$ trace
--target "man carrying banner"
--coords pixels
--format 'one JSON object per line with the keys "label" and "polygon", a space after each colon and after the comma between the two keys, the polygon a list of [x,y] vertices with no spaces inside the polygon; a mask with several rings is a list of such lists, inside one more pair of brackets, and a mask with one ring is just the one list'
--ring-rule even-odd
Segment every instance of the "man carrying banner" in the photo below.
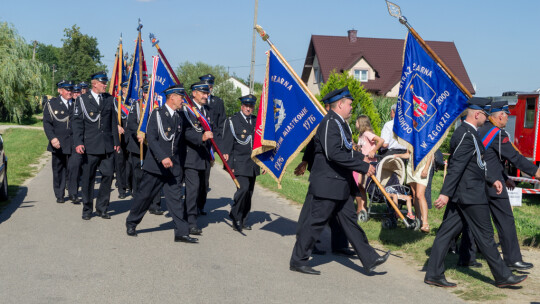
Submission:
{"label": "man carrying banner", "polygon": [[225,160],[228,162],[240,185],[234,196],[234,202],[231,208],[229,215],[233,223],[233,229],[240,232],[244,229],[251,230],[251,226],[244,222],[249,213],[251,208],[251,202],[256,178],[260,173],[260,168],[251,158],[252,147],[255,130],[256,116],[252,115],[256,101],[256,96],[249,94],[239,98],[241,102],[241,111],[237,112],[225,122],[222,150]]}
{"label": "man carrying banner", "polygon": [[166,103],[161,107],[154,110],[148,122],[146,137],[148,144],[148,149],[143,166],[143,174],[140,186],[135,196],[131,210],[126,220],[127,234],[131,236],[137,236],[136,227],[141,221],[143,217],[162,187],[166,198],[167,208],[173,220],[174,226],[174,242],[197,243],[198,239],[189,236],[190,230],[185,215],[184,209],[185,205],[181,198],[181,181],[183,173],[182,162],[184,150],[184,123],[177,110],[181,108],[185,92],[182,83],[170,87],[165,91],[166,97]]}
{"label": "man carrying banner", "polygon": [[[73,152],[72,147],[71,124],[70,120],[73,111],[72,98],[73,85],[70,81],[62,80],[57,85],[59,96],[49,100],[44,104],[43,113],[43,127],[49,142],[47,149],[51,153],[52,157],[53,187],[57,203],[64,203],[64,198],[68,165],[68,159]],[[77,203],[76,196],[73,202]]]}
{"label": "man carrying banner", "polygon": [[[141,107],[140,106],[141,100],[137,100],[131,107],[128,117],[126,135],[128,141],[127,148],[130,154],[130,158],[129,163],[132,169],[132,196],[135,197],[139,190],[140,184],[143,174],[143,169],[141,164],[140,145],[142,142],[143,146],[143,155],[147,155],[147,145],[145,142],[145,137],[143,133],[138,133],[139,124],[141,115],[140,114]],[[162,216],[163,212],[161,209],[161,196],[159,190],[149,208],[149,213]],[[143,87],[143,100],[147,100],[149,85],[145,84]]]}
{"label": "man carrying banner", "polygon": [[336,215],[348,238],[366,270],[372,271],[387,260],[389,252],[381,258],[369,244],[363,229],[356,222],[356,213],[352,202],[358,191],[351,172],[357,171],[370,176],[375,173],[375,168],[364,160],[364,155],[357,151],[353,151],[352,134],[347,122],[351,115],[353,99],[347,87],[329,93],[322,99],[326,104],[330,104],[331,109],[319,125],[314,137],[315,153],[310,179],[309,192],[313,194],[312,211],[298,229],[297,237],[290,261],[290,270],[308,274],[320,274],[320,272],[310,267],[308,261],[315,243],[331,216]]}
{"label": "man carrying banner", "polygon": [[[508,122],[509,111],[507,101],[495,101],[491,103],[490,112],[490,116],[497,126],[488,120],[478,131],[486,150],[484,157],[489,174],[506,185],[508,188],[513,189],[515,184],[504,172],[505,168],[504,163],[508,161],[513,164],[516,168],[540,180],[540,169],[519,153],[513,146],[507,133],[504,129]],[[525,270],[533,267],[532,263],[523,262],[516,231],[515,222],[506,187],[503,187],[502,193],[498,194],[493,188],[488,188],[488,194],[489,208],[491,212],[492,218],[498,233],[504,260],[508,267],[514,270]],[[461,252],[469,252],[472,246],[471,242],[462,242],[462,245],[469,249]]]}
{"label": "man carrying banner", "polygon": [[207,75],[200,76],[199,79],[206,82],[209,86],[208,105],[212,111],[212,115],[211,120],[213,123],[213,131],[215,135],[214,139],[219,149],[221,149],[222,141],[224,134],[224,126],[226,118],[225,108],[224,101],[220,98],[216,96],[212,95],[215,79],[215,77],[211,74],[205,74]]}
{"label": "man carrying banner", "polygon": [[485,150],[476,128],[483,125],[488,115],[485,111],[486,107],[490,101],[489,99],[475,97],[468,100],[467,118],[454,132],[450,142],[450,157],[448,163],[448,170],[439,197],[435,202],[435,206],[439,209],[446,206],[445,217],[440,226],[433,244],[424,281],[427,284],[442,287],[455,287],[456,284],[447,281],[444,274],[444,261],[451,241],[462,229],[464,222],[468,224],[479,248],[488,262],[497,287],[505,287],[518,284],[527,278],[527,275],[515,276],[505,264],[501,258],[494,240],[494,234],[490,216],[486,191],[483,191],[486,186],[486,181],[494,187],[497,194],[502,193],[502,183],[494,177],[492,172],[487,172],[483,157]]}
{"label": "man carrying banner", "polygon": [[[125,133],[125,129],[127,128],[127,116],[122,109],[118,108],[117,102],[114,102],[115,113],[118,117],[118,111],[121,111],[121,123],[118,127],[118,131],[120,135],[120,148],[118,152],[114,153],[115,165],[116,181],[116,185],[118,192],[118,198],[122,199],[126,198],[127,194],[127,189],[129,184],[130,170],[127,170],[127,162],[129,155],[127,149],[127,137]],[[125,99],[127,92],[128,83],[127,81],[121,84],[123,94],[122,95]],[[125,100],[122,103],[124,104]]]}
{"label": "man carrying banner", "polygon": [[[197,214],[206,215],[204,208],[206,201],[209,182],[210,170],[213,163],[213,158],[210,139],[214,137],[212,131],[205,131],[194,114],[188,107],[183,107],[184,114],[187,121],[186,128],[186,149],[185,172],[185,196],[188,219],[190,227],[190,234],[200,235],[203,231],[197,227],[196,219]],[[200,81],[191,86],[194,104],[193,110],[198,111],[200,115],[209,119],[213,116],[210,108],[207,104],[207,100],[209,92],[209,87],[206,82]],[[212,120],[207,121],[212,128]]]}
{"label": "man carrying banner", "polygon": [[97,215],[105,219],[111,219],[107,212],[110,199],[110,193],[114,168],[114,157],[113,153],[118,151],[119,145],[118,123],[114,108],[114,98],[110,95],[105,93],[108,79],[105,72],[98,72],[91,76],[92,89],[89,93],[81,95],[75,104],[73,127],[73,138],[76,148],[76,152],[80,154],[87,154],[83,165],[82,188],[83,209],[82,216],[83,220],[90,220],[93,210],[93,196],[96,171],[99,167],[102,176],[96,204]]}

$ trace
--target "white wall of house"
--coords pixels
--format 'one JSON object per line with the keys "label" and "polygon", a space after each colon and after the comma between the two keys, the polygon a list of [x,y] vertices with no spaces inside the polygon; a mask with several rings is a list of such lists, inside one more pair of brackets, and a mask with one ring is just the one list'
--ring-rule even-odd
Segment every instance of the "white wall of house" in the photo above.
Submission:
{"label": "white wall of house", "polygon": [[320,68],[319,63],[317,57],[315,57],[313,63],[313,65],[309,74],[309,77],[306,85],[307,85],[308,89],[315,95],[320,93],[320,86],[321,84],[319,80],[323,78],[319,76],[319,79],[317,79],[317,75],[321,75],[320,74]]}
{"label": "white wall of house", "polygon": [[250,93],[249,91],[249,87],[236,79],[234,77],[230,77],[227,81],[231,82],[236,90],[236,88],[240,88],[242,96],[248,95]]}
{"label": "white wall of house", "polygon": [[354,77],[355,75],[355,71],[367,71],[367,81],[362,81],[361,79],[357,79],[363,82],[366,82],[371,80],[375,80],[375,72],[374,70],[365,59],[366,58],[361,58],[357,63],[353,65],[349,71],[349,74]]}
{"label": "white wall of house", "polygon": [[399,94],[399,88],[400,82],[399,82],[384,96],[389,97],[397,97]]}

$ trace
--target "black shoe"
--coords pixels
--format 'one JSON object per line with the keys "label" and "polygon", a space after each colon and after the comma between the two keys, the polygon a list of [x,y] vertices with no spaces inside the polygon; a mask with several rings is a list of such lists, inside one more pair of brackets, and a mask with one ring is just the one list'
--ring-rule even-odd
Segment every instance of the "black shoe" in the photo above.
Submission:
{"label": "black shoe", "polygon": [[507,280],[500,281],[495,283],[496,287],[497,287],[501,288],[519,284],[520,283],[524,281],[528,276],[526,275],[511,275],[511,276],[506,279]]}
{"label": "black shoe", "polygon": [[352,257],[356,255],[355,251],[352,250],[348,248],[340,248],[342,249],[333,250],[332,253],[336,255],[347,257]]}
{"label": "black shoe", "polygon": [[135,237],[137,236],[137,233],[135,227],[128,227],[126,232],[128,236],[132,236]]}
{"label": "black shoe", "polygon": [[79,199],[76,195],[70,195],[69,198],[73,204],[80,204],[80,200]]}
{"label": "black shoe", "polygon": [[386,254],[376,259],[373,265],[366,269],[370,272],[374,271],[376,267],[386,262],[389,256],[390,252],[389,250]]}
{"label": "black shoe", "polygon": [[57,198],[56,201],[58,203],[64,203],[64,198]]}
{"label": "black shoe", "polygon": [[294,271],[306,274],[316,275],[320,275],[321,273],[321,272],[316,270],[309,266],[295,266],[291,265],[290,268],[291,271]]}
{"label": "black shoe", "polygon": [[467,264],[459,262],[458,262],[457,266],[460,267],[477,268],[482,268],[483,265],[480,263],[476,261],[472,261]]}
{"label": "black shoe", "polygon": [[177,242],[194,243],[198,243],[198,239],[197,238],[193,238],[188,235],[184,235],[186,236],[175,236],[174,241]]}
{"label": "black shoe", "polygon": [[203,216],[207,215],[207,212],[203,209],[198,209],[198,214]]}
{"label": "black shoe", "polygon": [[247,224],[242,224],[242,229],[245,230],[252,230],[252,226]]}
{"label": "black shoe", "polygon": [[109,219],[112,217],[106,212],[97,212],[97,215],[102,218],[105,219]]}
{"label": "black shoe", "polygon": [[82,215],[82,219],[85,220],[90,220],[91,219],[91,215],[87,214],[83,214],[85,215]]}
{"label": "black shoe", "polygon": [[242,232],[242,225],[240,221],[234,220],[232,222],[233,226],[233,230],[236,231]]}
{"label": "black shoe", "polygon": [[520,261],[506,265],[513,270],[526,270],[532,268],[533,268],[533,264],[531,263]]}
{"label": "black shoe", "polygon": [[325,255],[326,253],[326,251],[322,250],[319,249],[315,246],[312,251],[312,254],[319,255]]}
{"label": "black shoe", "polygon": [[164,211],[160,210],[149,210],[150,215],[151,214],[158,215],[163,215],[164,213]]}
{"label": "black shoe", "polygon": [[448,288],[451,287],[456,287],[457,285],[457,284],[449,282],[444,278],[440,279],[435,279],[425,278],[424,281],[426,284],[435,286],[440,287]]}
{"label": "black shoe", "polygon": [[202,230],[196,227],[191,227],[193,228],[189,228],[189,234],[194,235],[202,235]]}
{"label": "black shoe", "polygon": [[123,193],[119,193],[118,198],[121,199],[125,199],[126,198],[126,194],[124,191]]}

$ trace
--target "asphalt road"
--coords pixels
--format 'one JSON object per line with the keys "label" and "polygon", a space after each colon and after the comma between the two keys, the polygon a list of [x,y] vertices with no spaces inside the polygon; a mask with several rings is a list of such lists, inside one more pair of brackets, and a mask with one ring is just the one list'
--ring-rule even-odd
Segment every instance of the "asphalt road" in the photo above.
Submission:
{"label": "asphalt road", "polygon": [[[322,272],[322,276],[311,276],[289,271],[289,260],[295,238],[296,221],[301,208],[269,191],[256,187],[250,219],[254,229],[242,235],[232,230],[228,213],[235,188],[225,172],[216,167],[212,170],[211,185],[207,206],[208,215],[198,219],[203,232],[199,244],[173,243],[172,223],[169,217],[147,214],[138,228],[139,237],[128,237],[125,232],[125,221],[130,205],[130,199],[118,200],[116,190],[112,190],[110,210],[112,219],[107,220],[95,217],[88,221],[81,220],[82,206],[69,203],[57,204],[53,195],[51,166],[49,161],[36,177],[26,185],[12,202],[0,215],[0,303],[332,303],[462,303],[460,299],[445,290],[428,286],[423,283],[423,274],[416,265],[408,265],[402,257],[394,255],[372,275],[367,275],[358,260],[331,255],[315,256],[310,263]],[[328,233],[324,233],[322,242],[327,243]]]}

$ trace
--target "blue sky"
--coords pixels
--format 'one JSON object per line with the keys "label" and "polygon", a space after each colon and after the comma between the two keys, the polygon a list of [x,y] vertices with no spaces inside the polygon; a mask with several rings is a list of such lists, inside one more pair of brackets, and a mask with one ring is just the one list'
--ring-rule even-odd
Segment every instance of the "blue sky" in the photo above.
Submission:
{"label": "blue sky", "polygon": [[[33,40],[57,46],[62,46],[63,30],[77,23],[83,33],[97,37],[103,61],[111,69],[120,33],[124,36],[124,49],[133,52],[138,17],[143,21],[143,45],[149,70],[151,63],[150,56],[157,54],[149,42],[148,33],[153,32],[160,41],[160,46],[174,68],[184,61],[223,65],[243,79],[249,75],[251,52],[254,0],[215,1],[151,0],[66,1],[56,0],[38,1],[19,0],[2,2],[0,21],[10,22],[28,42]],[[531,91],[540,88],[540,28],[539,21],[540,1],[463,0],[445,1],[421,0],[395,0],[411,24],[425,40],[454,41],[470,77],[477,90],[477,96],[494,96],[510,90]],[[359,37],[394,38],[406,38],[406,28],[389,15],[384,0],[329,1],[309,0],[259,0],[258,22],[269,34],[272,41],[297,72],[301,73],[311,35],[346,35],[347,29],[357,29]],[[264,78],[265,51],[269,48],[266,43],[257,37],[255,80],[262,82]]]}

